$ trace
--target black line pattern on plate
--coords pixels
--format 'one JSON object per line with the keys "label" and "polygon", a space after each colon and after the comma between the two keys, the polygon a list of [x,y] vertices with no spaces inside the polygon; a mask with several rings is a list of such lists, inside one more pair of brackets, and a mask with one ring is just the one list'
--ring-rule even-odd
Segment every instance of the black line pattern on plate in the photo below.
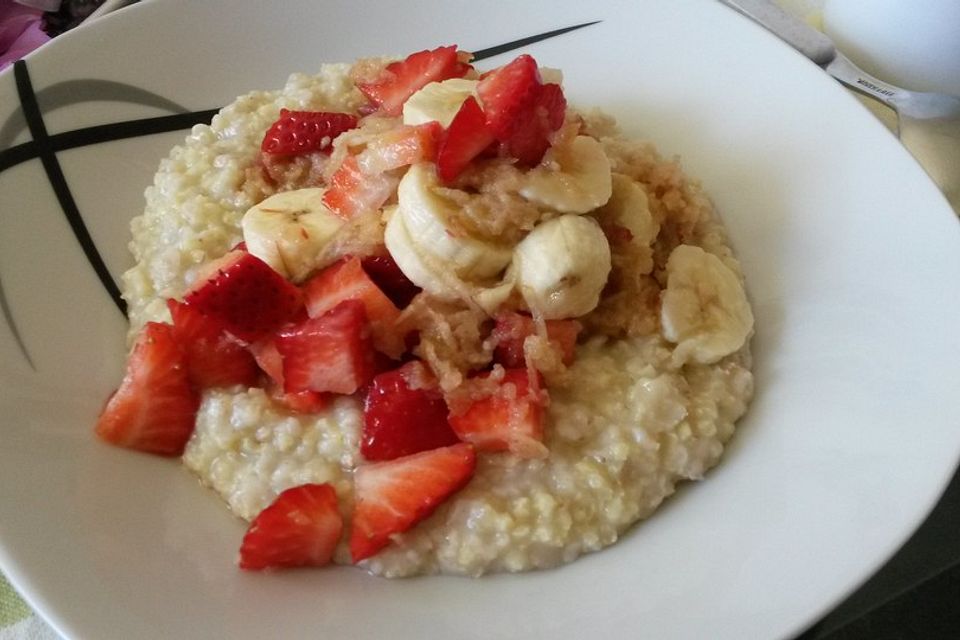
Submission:
{"label": "black line pattern on plate", "polygon": [[[107,142],[185,129],[200,123],[207,123],[220,109],[187,112],[181,105],[139,87],[105,80],[84,79],[61,82],[35,93],[25,62],[21,60],[13,64],[21,111],[12,113],[0,128],[0,148],[10,142],[26,124],[33,140],[0,150],[0,172],[35,158],[40,159],[52,188],[77,240],[98,277],[120,311],[126,316],[126,305],[115,282],[92,239],[74,200],[56,155],[60,151]],[[93,99],[114,100],[163,108],[174,111],[174,115],[124,121],[88,127],[52,135],[47,134],[42,112]],[[475,61],[479,61],[598,23],[599,20],[553,30],[473,52]],[[0,280],[0,309],[22,354],[31,367],[35,367],[14,320],[12,312]]]}
{"label": "black line pattern on plate", "polygon": [[474,56],[472,61],[479,61],[551,38],[592,25],[597,24],[602,21],[598,20],[554,30],[508,42],[503,44],[472,52]]}
{"label": "black line pattern on plate", "polygon": [[93,242],[74,200],[56,155],[49,143],[46,126],[39,108],[26,65],[21,59],[14,64],[15,79],[22,110],[42,164],[59,203],[78,242],[101,282],[120,311],[126,316],[126,304],[122,297],[119,289]]}

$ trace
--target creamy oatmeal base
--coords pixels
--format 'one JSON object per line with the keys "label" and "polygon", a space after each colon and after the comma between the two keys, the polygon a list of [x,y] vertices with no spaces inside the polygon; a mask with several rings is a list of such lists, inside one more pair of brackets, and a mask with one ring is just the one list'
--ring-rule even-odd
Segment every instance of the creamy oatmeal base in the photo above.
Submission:
{"label": "creamy oatmeal base", "polygon": [[[621,292],[585,320],[588,335],[619,314],[631,313],[632,338],[587,337],[578,347],[567,386],[551,387],[545,439],[550,455],[544,459],[521,459],[509,454],[478,454],[477,472],[467,486],[412,530],[394,537],[390,546],[360,565],[374,573],[391,577],[438,572],[470,575],[551,567],[612,544],[634,523],[652,513],[682,480],[699,479],[717,462],[752,394],[749,343],[713,364],[695,364],[662,335],[658,314],[668,252],[680,242],[701,246],[741,278],[723,229],[698,187],[684,178],[676,163],[662,160],[651,146],[619,139],[610,120],[594,113],[585,118],[585,131],[601,140],[614,170],[641,184],[661,233],[648,251],[651,269],[623,284]],[[241,242],[240,219],[263,195],[244,187],[265,130],[277,119],[280,109],[353,111],[365,101],[351,81],[348,65],[325,65],[317,76],[293,74],[282,91],[250,93],[224,109],[209,126],[199,125],[161,164],[153,185],[146,190],[146,212],[132,223],[135,264],[123,277],[124,294],[130,306],[131,337],[148,321],[170,321],[164,300],[183,295],[203,265]],[[250,521],[284,489],[306,483],[332,483],[347,514],[352,503],[352,471],[360,461],[361,401],[340,396],[323,415],[298,415],[284,408],[259,389],[205,391],[194,433],[183,456],[185,465],[222,496],[234,514]],[[345,540],[334,557],[338,563],[351,563]]]}

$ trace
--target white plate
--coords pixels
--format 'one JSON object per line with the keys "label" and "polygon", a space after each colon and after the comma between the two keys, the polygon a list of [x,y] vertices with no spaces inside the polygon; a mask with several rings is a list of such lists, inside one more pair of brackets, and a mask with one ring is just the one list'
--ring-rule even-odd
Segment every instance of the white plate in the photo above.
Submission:
{"label": "white plate", "polygon": [[[281,86],[289,72],[375,53],[401,53],[450,42],[478,49],[582,22],[603,22],[527,47],[543,65],[563,68],[571,101],[602,106],[620,117],[628,133],[650,138],[701,178],[723,213],[744,265],[757,316],[755,402],[721,466],[703,483],[687,488],[615,546],[559,570],[478,579],[438,578],[386,581],[349,568],[256,575],[241,573],[232,564],[244,527],[176,463],[114,449],[95,442],[90,431],[97,412],[122,370],[124,321],[92,270],[54,197],[40,161],[33,159],[0,173],[0,273],[7,310],[34,365],[28,365],[8,324],[0,319],[0,566],[37,609],[64,635],[74,638],[224,637],[526,637],[775,638],[797,633],[874,571],[923,519],[955,467],[960,447],[960,338],[960,227],[944,200],[893,137],[824,74],[757,27],[709,1],[500,3],[286,2],[282,4],[171,0],[136,5],[56,41],[27,60],[30,77],[47,104],[44,117],[49,134],[170,112],[160,107],[85,98],[82,82],[59,94],[69,104],[53,109],[48,87],[76,79],[109,80],[136,86],[195,110],[222,105],[246,90]],[[93,240],[114,278],[127,266],[126,232],[159,159],[185,134],[176,132],[60,151],[57,157]],[[19,105],[13,72],[0,75],[0,128]],[[15,124],[0,130],[1,147],[30,140]]]}

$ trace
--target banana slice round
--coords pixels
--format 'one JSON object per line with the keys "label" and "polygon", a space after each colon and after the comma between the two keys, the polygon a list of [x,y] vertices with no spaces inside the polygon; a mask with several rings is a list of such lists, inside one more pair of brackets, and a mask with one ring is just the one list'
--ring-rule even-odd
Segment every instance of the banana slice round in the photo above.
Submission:
{"label": "banana slice round", "polygon": [[527,173],[519,192],[527,200],[562,213],[586,213],[606,203],[611,195],[611,166],[602,146],[597,140],[588,136],[576,136],[568,146],[549,148],[542,163]]}
{"label": "banana slice round", "polygon": [[432,256],[463,280],[471,282],[496,276],[507,266],[511,258],[511,247],[472,237],[451,223],[458,210],[457,205],[436,193],[439,184],[435,169],[429,162],[412,165],[399,184],[397,216],[401,217],[411,239],[416,243],[420,253]]}
{"label": "banana slice round", "polygon": [[249,209],[242,218],[241,225],[244,240],[250,253],[261,259],[282,275],[295,282],[303,281],[312,271],[322,266],[319,262],[324,247],[343,225],[343,220],[328,210],[322,200],[325,188],[305,188],[275,194]]}
{"label": "banana slice round", "polygon": [[432,82],[426,85],[408,98],[403,107],[403,124],[408,125],[418,125],[433,121],[439,122],[444,128],[448,127],[464,101],[471,95],[476,96],[477,81],[457,78],[438,82]]}
{"label": "banana slice round", "polygon": [[597,305],[611,268],[611,252],[606,238],[595,219],[568,214],[539,224],[515,248],[511,271],[517,287],[531,311],[538,313],[546,319],[556,319],[577,317],[592,311]]}
{"label": "banana slice round", "polygon": [[612,189],[611,196],[607,202],[594,213],[597,219],[603,221],[608,221],[626,228],[632,236],[632,242],[642,246],[649,246],[656,238],[659,232],[659,225],[650,212],[648,197],[642,187],[629,177],[622,174],[612,173]]}
{"label": "banana slice round", "polygon": [[705,364],[713,363],[741,348],[752,331],[754,320],[752,311],[739,277],[717,256],[693,245],[679,245],[672,252],[666,264],[667,286],[662,298],[661,313],[662,334],[667,340],[676,344],[673,359],[678,363],[689,361]]}

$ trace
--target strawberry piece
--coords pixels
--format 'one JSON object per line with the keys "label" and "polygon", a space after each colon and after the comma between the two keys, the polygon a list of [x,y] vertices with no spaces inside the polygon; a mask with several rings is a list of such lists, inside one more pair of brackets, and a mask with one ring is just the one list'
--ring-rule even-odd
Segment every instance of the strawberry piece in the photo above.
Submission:
{"label": "strawberry piece", "polygon": [[312,391],[351,394],[370,381],[375,373],[374,352],[363,302],[347,299],[325,314],[282,329],[277,333],[276,346],[282,357],[284,386],[285,392]]}
{"label": "strawberry piece", "polygon": [[256,384],[259,370],[252,354],[224,331],[219,323],[205,316],[194,308],[170,298],[166,303],[173,319],[173,332],[176,339],[185,350],[188,374],[192,383],[200,389],[224,386],[241,385],[249,387]]}
{"label": "strawberry piece", "polygon": [[464,102],[451,122],[440,144],[437,155],[438,174],[443,182],[448,183],[457,177],[472,160],[483,152],[496,139],[487,127],[485,114],[474,97],[470,96]]}
{"label": "strawberry piece", "polygon": [[209,276],[200,279],[185,295],[184,303],[219,323],[221,327],[242,341],[250,343],[274,331],[295,316],[302,306],[300,290],[256,256],[242,251],[233,251],[208,266]]}
{"label": "strawberry piece", "polygon": [[514,131],[514,123],[517,117],[534,103],[538,95],[542,83],[536,61],[531,56],[524,54],[482,78],[477,86],[477,92],[482,102],[488,128],[499,140],[503,141],[509,138]]}
{"label": "strawberry piece", "polygon": [[461,62],[455,45],[413,53],[403,60],[388,64],[378,78],[372,82],[358,84],[357,87],[384,115],[395,116],[401,113],[403,105],[410,96],[428,83],[464,76],[471,69],[470,65]]}
{"label": "strawberry piece", "polygon": [[451,446],[422,452],[388,461],[361,466],[354,472],[354,489],[356,498],[350,542],[350,553],[355,563],[374,555],[389,544],[391,536],[408,530],[431,514],[440,504],[466,484],[472,476],[476,465],[475,454],[472,445],[461,443]]}
{"label": "strawberry piece", "polygon": [[[492,335],[497,342],[495,353],[495,360],[507,368],[525,367],[524,343],[527,337],[537,333],[536,325],[532,317],[512,312],[497,314]],[[577,320],[565,319],[563,320],[546,320],[547,338],[555,348],[560,350],[563,363],[569,366],[573,361],[577,337],[583,326]]]}
{"label": "strawberry piece", "polygon": [[360,450],[367,460],[389,460],[419,452],[454,444],[460,441],[449,425],[447,417],[448,409],[435,381],[421,362],[413,361],[398,369],[381,374],[375,377],[367,394],[364,407],[364,419]]}
{"label": "strawberry piece", "polygon": [[385,173],[367,174],[360,170],[356,156],[348,156],[331,177],[329,186],[323,197],[324,204],[334,213],[346,221],[360,214],[378,209],[393,193],[400,179]]}
{"label": "strawberry piece", "polygon": [[330,562],[342,532],[343,522],[339,512],[336,493],[330,484],[306,484],[286,489],[253,520],[242,541],[238,563],[241,569],[252,570],[306,566],[323,566]]}
{"label": "strawberry piece", "polygon": [[405,308],[422,289],[418,287],[407,278],[390,254],[384,249],[384,253],[368,256],[362,259],[362,265],[365,271],[373,281],[396,306],[401,309]]}
{"label": "strawberry piece", "polygon": [[373,175],[423,161],[433,161],[436,157],[438,142],[444,130],[439,122],[432,121],[420,125],[410,126],[401,126],[388,131],[371,141],[357,157],[358,166],[363,174]]}
{"label": "strawberry piece", "polygon": [[403,337],[395,327],[400,311],[386,295],[373,281],[363,269],[360,259],[354,257],[345,259],[328,267],[308,281],[303,287],[304,297],[307,312],[310,317],[318,317],[329,311],[345,300],[358,300],[363,303],[370,326],[374,345],[380,351],[392,357],[399,357],[405,349]]}
{"label": "strawberry piece", "polygon": [[267,130],[261,145],[261,152],[276,155],[298,155],[316,151],[330,153],[332,142],[338,135],[357,126],[358,120],[356,116],[344,113],[281,110],[279,119]]}
{"label": "strawberry piece", "polygon": [[546,84],[539,87],[532,103],[518,113],[508,128],[508,134],[503,137],[502,153],[511,157],[517,158],[521,165],[532,166],[539,164],[550,145],[550,134],[562,126],[566,110],[566,100],[561,87],[556,84]]}
{"label": "strawberry piece", "polygon": [[306,414],[318,413],[325,410],[329,407],[332,397],[328,394],[313,391],[283,392],[280,387],[275,387],[270,395],[276,400],[288,408],[297,413]]}
{"label": "strawberry piece", "polygon": [[172,456],[180,455],[193,431],[200,399],[190,382],[187,370],[186,355],[174,336],[172,326],[165,324],[150,322],[145,325],[134,346],[129,357],[125,376],[118,390],[110,397],[96,423],[95,432],[103,440],[115,445],[156,454]]}
{"label": "strawberry piece", "polygon": [[549,453],[543,443],[543,402],[537,389],[531,389],[527,369],[508,369],[495,394],[474,401],[462,414],[449,416],[450,425],[461,440],[472,443],[479,451],[508,451],[522,458],[543,458]]}
{"label": "strawberry piece", "polygon": [[283,371],[283,359],[278,349],[274,337],[269,337],[253,343],[247,347],[259,368],[277,385],[281,388],[284,386]]}

